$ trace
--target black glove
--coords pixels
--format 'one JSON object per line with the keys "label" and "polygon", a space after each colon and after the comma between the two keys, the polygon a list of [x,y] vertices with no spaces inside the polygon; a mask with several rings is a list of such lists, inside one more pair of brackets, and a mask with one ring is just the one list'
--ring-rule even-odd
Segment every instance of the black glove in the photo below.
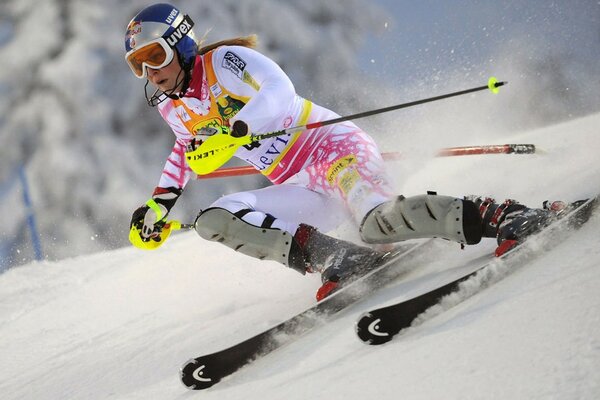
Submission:
{"label": "black glove", "polygon": [[152,198],[144,205],[135,210],[132,216],[130,227],[134,227],[140,231],[140,236],[144,242],[153,238],[158,238],[166,221],[166,217],[182,192],[182,189],[173,187],[165,188],[157,187],[154,192]]}
{"label": "black glove", "polygon": [[237,138],[242,137],[248,135],[250,131],[248,126],[244,121],[238,120],[233,123],[233,124],[231,128],[230,136]]}

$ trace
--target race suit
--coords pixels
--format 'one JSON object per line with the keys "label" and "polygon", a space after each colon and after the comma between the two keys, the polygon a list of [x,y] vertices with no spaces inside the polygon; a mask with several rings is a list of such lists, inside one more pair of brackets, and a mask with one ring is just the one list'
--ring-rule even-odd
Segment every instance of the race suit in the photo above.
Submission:
{"label": "race suit", "polygon": [[[285,230],[293,234],[300,223],[307,223],[325,231],[332,229],[351,214],[358,224],[369,210],[393,197],[394,192],[379,151],[373,140],[352,122],[346,122],[267,139],[239,148],[235,155],[254,167],[275,185],[263,189],[233,194],[218,199],[211,207],[220,207],[235,213],[241,210],[249,210],[242,218],[253,225],[272,227]],[[237,119],[245,122],[253,133],[260,134],[339,117],[339,115],[297,95],[292,82],[277,64],[265,56],[249,48],[238,46],[223,46],[196,57],[189,88],[183,97],[166,99],[158,105],[158,111],[176,135],[175,145],[165,164],[158,186],[183,188],[195,175],[187,165],[185,156],[186,146],[204,127],[219,126],[231,126]]]}

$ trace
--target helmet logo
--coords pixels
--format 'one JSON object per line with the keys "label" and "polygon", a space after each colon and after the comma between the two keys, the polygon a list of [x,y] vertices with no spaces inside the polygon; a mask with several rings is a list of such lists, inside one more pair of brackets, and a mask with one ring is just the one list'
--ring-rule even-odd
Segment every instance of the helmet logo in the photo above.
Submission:
{"label": "helmet logo", "polygon": [[169,15],[166,19],[166,21],[168,24],[172,24],[175,18],[179,13],[179,12],[177,9],[173,8],[173,9]]}
{"label": "helmet logo", "polygon": [[142,32],[142,26],[140,21],[131,21],[127,29],[126,36],[126,40],[129,40],[129,45],[132,49],[133,48],[135,47],[136,43],[134,36]]}
{"label": "helmet logo", "polygon": [[171,46],[175,46],[192,28],[194,24],[192,20],[186,15],[180,23],[170,35],[166,37],[167,43]]}

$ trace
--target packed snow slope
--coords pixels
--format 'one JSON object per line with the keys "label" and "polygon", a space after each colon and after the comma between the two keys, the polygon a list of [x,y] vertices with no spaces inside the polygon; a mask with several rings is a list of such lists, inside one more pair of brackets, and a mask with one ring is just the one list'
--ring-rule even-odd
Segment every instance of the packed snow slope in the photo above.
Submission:
{"label": "packed snow slope", "polygon": [[[583,228],[529,264],[513,271],[500,281],[438,315],[428,319],[386,345],[371,348],[357,341],[352,325],[362,312],[415,291],[444,274],[449,277],[460,259],[493,249],[491,241],[461,252],[456,244],[440,241],[441,252],[404,279],[342,312],[334,320],[236,373],[206,392],[190,392],[179,382],[178,369],[189,358],[223,348],[271,326],[312,305],[319,278],[315,276],[304,277],[277,264],[252,260],[220,245],[203,241],[193,232],[176,234],[158,251],[146,252],[128,248],[51,263],[34,263],[11,269],[0,276],[0,391],[2,399],[259,399],[263,400],[348,399],[600,399],[600,215],[596,214]],[[486,193],[500,198],[513,197],[537,206],[546,198],[572,200],[594,195],[600,188],[600,166],[598,162],[600,113],[538,130],[516,132],[510,141],[535,143],[545,153],[527,156],[476,156],[453,158],[406,159],[389,165],[392,170],[414,170],[410,179],[399,186],[403,194],[410,195],[433,189],[449,194]]]}

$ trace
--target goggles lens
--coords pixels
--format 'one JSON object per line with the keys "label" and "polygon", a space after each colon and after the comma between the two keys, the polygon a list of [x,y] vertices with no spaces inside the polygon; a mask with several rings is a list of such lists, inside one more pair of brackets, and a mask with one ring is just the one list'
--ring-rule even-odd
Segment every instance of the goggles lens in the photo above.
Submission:
{"label": "goggles lens", "polygon": [[133,50],[126,55],[126,60],[134,74],[139,78],[146,78],[146,67],[157,69],[164,67],[172,61],[173,57],[173,49],[167,45],[163,39],[159,39],[159,40],[151,42],[138,49]]}

